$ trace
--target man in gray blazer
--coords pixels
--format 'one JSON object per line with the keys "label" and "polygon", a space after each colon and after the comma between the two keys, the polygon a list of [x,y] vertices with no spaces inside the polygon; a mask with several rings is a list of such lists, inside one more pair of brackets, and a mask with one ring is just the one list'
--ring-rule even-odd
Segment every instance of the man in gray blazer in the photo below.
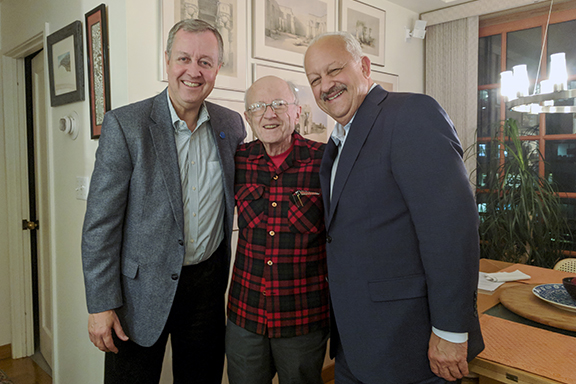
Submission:
{"label": "man in gray blazer", "polygon": [[82,252],[91,341],[106,354],[105,383],[158,383],[167,339],[170,334],[173,354],[173,371],[175,382],[220,384],[222,377],[224,353],[224,297],[228,276],[234,202],[234,152],[246,135],[243,120],[238,113],[205,101],[212,90],[223,56],[222,38],[215,28],[201,20],[185,20],[175,25],[170,32],[165,56],[169,83],[167,89],[155,97],[110,111],[105,115],[89,194],[83,231]]}
{"label": "man in gray blazer", "polygon": [[363,55],[360,45],[349,33],[323,34],[311,43],[305,55],[305,70],[318,106],[335,119],[337,123],[323,156],[320,172],[326,219],[328,280],[332,306],[331,351],[336,356],[335,377],[338,384],[383,383],[397,384],[414,383],[442,383],[459,379],[468,373],[467,362],[482,350],[483,345],[476,307],[476,297],[479,261],[478,216],[473,193],[462,160],[462,149],[452,122],[436,101],[426,95],[388,92],[372,82],[370,60]]}

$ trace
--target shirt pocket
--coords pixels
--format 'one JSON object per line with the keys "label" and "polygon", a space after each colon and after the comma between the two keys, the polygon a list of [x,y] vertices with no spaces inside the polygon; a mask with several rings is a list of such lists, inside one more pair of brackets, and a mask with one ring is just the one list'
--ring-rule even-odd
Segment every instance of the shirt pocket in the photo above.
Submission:
{"label": "shirt pocket", "polygon": [[263,220],[265,212],[265,202],[263,198],[264,192],[264,186],[257,184],[244,184],[237,187],[236,190],[235,197],[238,210],[238,225],[239,229],[248,228],[256,228]]}
{"label": "shirt pocket", "polygon": [[298,199],[292,196],[288,211],[288,218],[290,231],[296,233],[321,233],[324,229],[324,222],[323,217],[324,213],[323,208],[322,196],[319,194],[301,195]]}

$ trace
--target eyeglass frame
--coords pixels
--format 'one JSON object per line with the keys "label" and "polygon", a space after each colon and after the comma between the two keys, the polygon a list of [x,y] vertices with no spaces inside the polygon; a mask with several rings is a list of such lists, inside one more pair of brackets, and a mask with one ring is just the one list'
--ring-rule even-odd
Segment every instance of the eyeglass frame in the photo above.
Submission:
{"label": "eyeglass frame", "polygon": [[[281,107],[285,106],[287,109],[289,105],[299,105],[295,102],[290,103],[285,100],[281,99],[276,99],[271,102],[271,103],[267,104],[263,102],[257,102],[252,104],[248,107],[246,111],[250,116],[255,117],[263,117],[266,112],[268,107],[270,107],[275,114],[277,114],[276,109],[278,106],[275,108],[273,104],[275,103],[282,102],[286,104],[279,106]],[[263,104],[263,108],[262,113],[261,115],[255,115],[251,108],[258,104]]]}

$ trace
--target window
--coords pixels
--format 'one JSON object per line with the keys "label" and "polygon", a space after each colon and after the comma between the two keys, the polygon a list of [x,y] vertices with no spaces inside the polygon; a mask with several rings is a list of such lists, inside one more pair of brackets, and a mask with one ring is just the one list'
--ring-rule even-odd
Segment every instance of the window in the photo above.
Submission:
{"label": "window", "polygon": [[[547,33],[548,8],[546,7],[521,14],[507,15],[499,19],[482,20],[480,24],[478,82],[478,123],[477,130],[478,146],[477,151],[478,161],[477,182],[479,211],[483,209],[482,202],[484,198],[482,188],[485,184],[486,174],[484,170],[488,164],[490,141],[499,131],[501,121],[507,118],[513,118],[518,121],[520,136],[528,148],[537,148],[542,154],[544,161],[534,158],[531,164],[542,177],[554,182],[559,195],[574,236],[576,236],[576,114],[549,114],[533,115],[506,110],[499,93],[499,76],[501,72],[519,64],[527,64],[531,84],[530,93],[539,81],[548,78],[549,55],[565,51],[569,77],[569,88],[576,89],[576,38],[576,6],[572,4],[559,7],[553,11]],[[576,252],[576,241],[572,241],[572,250]],[[545,49],[541,59],[543,41]],[[565,103],[575,103],[572,99]],[[501,160],[505,162],[505,153]]]}

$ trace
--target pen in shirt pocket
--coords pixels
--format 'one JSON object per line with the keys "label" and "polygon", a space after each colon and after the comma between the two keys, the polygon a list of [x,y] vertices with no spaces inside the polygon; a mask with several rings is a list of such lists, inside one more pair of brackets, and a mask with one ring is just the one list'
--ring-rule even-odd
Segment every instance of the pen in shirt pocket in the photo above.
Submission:
{"label": "pen in shirt pocket", "polygon": [[292,195],[293,202],[299,207],[303,207],[304,205],[301,198],[303,196],[317,196],[321,194],[318,192],[303,190],[296,190]]}

